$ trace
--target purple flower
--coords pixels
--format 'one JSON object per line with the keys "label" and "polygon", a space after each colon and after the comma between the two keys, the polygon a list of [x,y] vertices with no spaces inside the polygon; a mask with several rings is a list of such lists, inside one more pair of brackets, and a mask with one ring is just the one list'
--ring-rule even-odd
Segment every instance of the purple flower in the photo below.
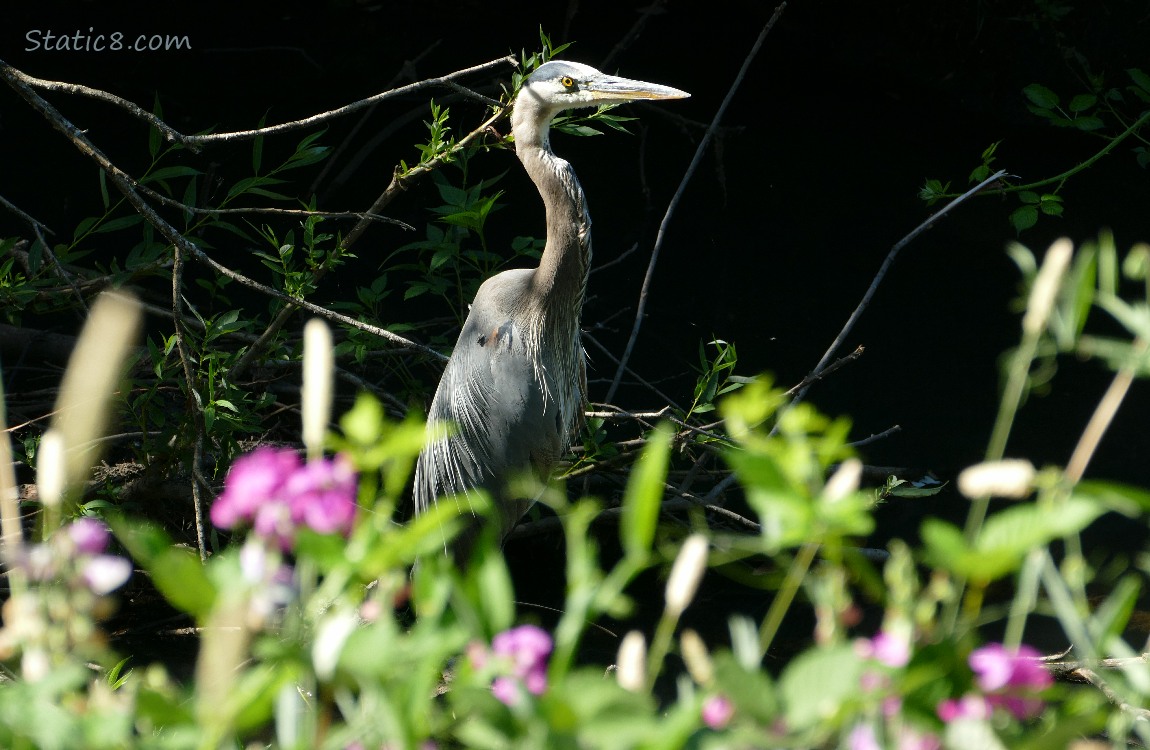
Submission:
{"label": "purple flower", "polygon": [[[493,694],[506,705],[516,706],[521,699],[520,685],[533,695],[542,694],[546,688],[546,676],[547,658],[551,653],[553,645],[551,638],[547,632],[533,625],[523,625],[496,635],[492,642],[492,654],[507,665],[507,674],[501,675],[494,680],[492,686]],[[482,669],[488,662],[486,653],[481,649],[469,649],[469,654],[476,667]]]}
{"label": "purple flower", "polygon": [[238,457],[231,467],[225,481],[225,489],[215,501],[211,509],[211,519],[216,526],[230,529],[242,523],[252,522],[260,508],[270,503],[282,502],[280,491],[287,478],[301,466],[300,457],[292,450],[261,446],[251,453]]}
{"label": "purple flower", "polygon": [[1043,702],[1029,694],[1048,688],[1053,682],[1051,675],[1041,666],[1039,652],[1024,644],[1013,653],[1000,644],[989,644],[972,652],[969,658],[970,667],[975,672],[978,685],[987,695],[988,702],[993,706],[1001,706],[1019,719],[1029,718],[1042,712]]}
{"label": "purple flower", "polygon": [[734,714],[734,706],[730,699],[723,695],[717,695],[707,698],[702,707],[701,716],[704,723],[712,729],[718,730],[727,726]]}
{"label": "purple flower", "polygon": [[81,517],[68,526],[67,532],[78,553],[84,555],[99,555],[105,551],[110,537],[108,527],[101,521],[91,517]]}
{"label": "purple flower", "polygon": [[291,520],[297,524],[304,524],[319,533],[349,533],[353,524],[356,508],[356,476],[350,460],[346,456],[338,455],[333,459],[312,461],[291,474],[283,488],[285,495],[290,498]]}

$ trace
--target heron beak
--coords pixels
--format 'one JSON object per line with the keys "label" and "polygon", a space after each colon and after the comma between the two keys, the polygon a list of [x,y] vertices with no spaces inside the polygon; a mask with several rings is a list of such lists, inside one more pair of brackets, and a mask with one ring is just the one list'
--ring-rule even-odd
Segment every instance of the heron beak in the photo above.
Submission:
{"label": "heron beak", "polygon": [[597,101],[663,100],[686,98],[690,97],[690,93],[670,87],[652,83],[612,76],[604,76],[585,82],[585,89],[589,91]]}

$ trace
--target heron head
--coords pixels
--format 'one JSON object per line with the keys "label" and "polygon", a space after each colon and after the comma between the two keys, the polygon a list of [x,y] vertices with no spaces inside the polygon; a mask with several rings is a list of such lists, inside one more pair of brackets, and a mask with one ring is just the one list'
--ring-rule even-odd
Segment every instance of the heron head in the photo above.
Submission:
{"label": "heron head", "polygon": [[666,86],[606,74],[588,65],[569,61],[550,61],[537,68],[524,82],[517,101],[517,106],[526,100],[532,102],[539,109],[552,116],[566,109],[586,107],[637,100],[656,100],[685,98],[691,96],[686,92]]}

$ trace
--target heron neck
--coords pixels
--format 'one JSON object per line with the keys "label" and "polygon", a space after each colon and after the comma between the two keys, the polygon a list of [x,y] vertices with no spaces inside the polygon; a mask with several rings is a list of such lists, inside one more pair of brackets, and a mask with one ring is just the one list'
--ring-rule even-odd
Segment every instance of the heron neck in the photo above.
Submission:
{"label": "heron neck", "polygon": [[570,164],[553,153],[549,147],[547,125],[535,130],[523,122],[515,122],[516,152],[528,174],[536,186],[545,204],[547,233],[546,245],[533,281],[537,299],[545,302],[546,306],[563,305],[568,315],[573,308],[577,317],[582,305],[591,258],[590,228],[591,224],[584,193]]}

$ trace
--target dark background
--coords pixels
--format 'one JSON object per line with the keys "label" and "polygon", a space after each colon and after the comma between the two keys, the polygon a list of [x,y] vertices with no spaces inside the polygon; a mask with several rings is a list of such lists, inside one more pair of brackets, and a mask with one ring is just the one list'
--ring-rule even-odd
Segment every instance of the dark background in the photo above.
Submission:
{"label": "dark background", "polygon": [[[1054,128],[1027,111],[1021,88],[1038,81],[1067,99],[1086,90],[1076,52],[1113,85],[1123,85],[1128,66],[1149,70],[1150,2],[826,2],[798,0],[789,6],[752,65],[723,122],[727,128],[689,185],[668,230],[633,365],[679,401],[689,402],[698,341],[718,337],[738,344],[740,374],[773,371],[784,385],[797,382],[811,369],[851,313],[891,245],[930,214],[916,192],[932,176],[961,189],[984,147],[1001,140],[996,164],[1027,181],[1060,173],[1094,153],[1104,142],[1090,135]],[[168,121],[183,132],[250,128],[265,114],[270,124],[330,109],[388,88],[410,60],[417,79],[537,48],[540,26],[558,42],[576,41],[565,57],[691,91],[692,99],[625,111],[641,118],[630,136],[612,132],[598,138],[555,137],[555,149],[573,163],[590,198],[598,263],[607,262],[638,241],[640,250],[593,279],[583,323],[613,352],[622,352],[657,226],[702,134],[773,8],[772,3],[666,3],[634,39],[623,41],[650,2],[438,3],[394,1],[375,2],[186,4],[66,2],[42,8],[6,6],[0,29],[0,57],[31,75],[96,86],[149,107],[158,93]],[[864,450],[869,463],[953,470],[980,458],[994,418],[1001,353],[1018,340],[1018,316],[1008,309],[1020,277],[1003,250],[1015,234],[1007,219],[1017,199],[980,196],[964,205],[905,250],[841,352],[865,344],[865,356],[810,392],[825,412],[852,414],[858,439],[900,424],[903,431]],[[95,167],[5,88],[0,91],[0,194],[65,235],[98,206]],[[1125,145],[1065,185],[1065,217],[1044,219],[1019,239],[1038,253],[1060,234],[1082,242],[1110,227],[1121,250],[1150,238],[1150,181]],[[1100,364],[1065,361],[1051,391],[1024,409],[1008,453],[1063,465],[1108,379]],[[346,182],[322,192],[321,208],[364,210],[385,186],[398,159],[414,162],[426,111],[425,94],[381,106],[353,140],[351,152],[403,116],[417,115],[361,160]],[[1147,388],[1138,382],[1091,468],[1090,475],[1150,483]],[[46,96],[130,172],[142,165],[144,126],[107,105],[53,93]],[[509,151],[484,155],[472,168],[501,173],[508,208],[493,216],[487,232],[495,249],[519,234],[542,235],[542,206]],[[92,27],[95,33],[188,35],[191,51],[124,52],[28,51],[25,34],[34,28],[68,35]],[[363,263],[325,281],[317,302],[349,298],[380,256],[416,238],[393,227],[373,228],[356,249]],[[422,228],[435,194],[425,185],[390,206],[387,213]],[[591,398],[601,399],[615,368],[591,347]],[[246,169],[250,144],[212,149],[205,159]],[[629,387],[615,401],[632,411],[663,405],[648,390]],[[481,121],[480,106],[452,103],[457,136]],[[322,142],[338,146],[359,118],[331,124]],[[503,72],[466,81],[494,96]],[[25,231],[11,216],[0,216],[0,235]],[[390,322],[421,319],[400,307]],[[266,148],[290,150],[300,133]],[[1059,20],[1044,11],[1068,8]]]}

